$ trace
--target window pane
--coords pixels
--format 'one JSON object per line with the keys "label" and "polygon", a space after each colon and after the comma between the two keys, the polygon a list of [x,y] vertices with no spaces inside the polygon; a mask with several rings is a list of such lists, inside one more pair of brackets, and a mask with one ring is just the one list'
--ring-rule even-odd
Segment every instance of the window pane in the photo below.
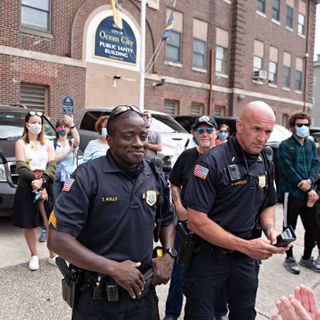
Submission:
{"label": "window pane", "polygon": [[302,89],[302,72],[300,71],[296,71],[295,87],[295,89],[301,91]]}
{"label": "window pane", "polygon": [[205,67],[205,63],[204,56],[196,53],[193,53],[192,61],[192,65],[196,67],[203,68]]}
{"label": "window pane", "polygon": [[305,19],[304,15],[303,15],[299,13],[298,18],[298,33],[302,35],[304,35],[304,29]]}
{"label": "window pane", "polygon": [[177,32],[171,31],[170,38],[169,36],[168,44],[172,45],[173,46],[179,47],[180,45],[180,34]]}
{"label": "window pane", "polygon": [[286,25],[291,28],[293,28],[293,8],[291,6],[287,6],[286,19]]}
{"label": "window pane", "polygon": [[167,44],[166,51],[166,58],[171,59],[169,60],[180,61],[180,57],[179,50],[178,48],[172,47],[168,45]]}
{"label": "window pane", "polygon": [[164,106],[164,112],[167,114],[172,116],[177,115],[177,107],[178,103],[176,101],[166,100],[165,99]]}
{"label": "window pane", "polygon": [[37,8],[45,11],[49,11],[49,0],[22,0],[22,5],[26,5],[30,7]]}
{"label": "window pane", "polygon": [[284,66],[283,69],[283,86],[289,88],[290,86],[290,68],[286,66]]}
{"label": "window pane", "polygon": [[272,14],[272,18],[275,20],[279,21],[279,18],[280,4],[279,0],[273,0]]}
{"label": "window pane", "polygon": [[28,25],[43,29],[48,30],[48,12],[45,12],[26,7],[22,7],[21,10],[21,23],[24,25]]}
{"label": "window pane", "polygon": [[262,68],[262,58],[258,56],[254,56],[254,66],[253,64],[254,71],[259,70],[263,69]]}
{"label": "window pane", "polygon": [[206,51],[206,43],[203,41],[197,39],[193,39],[193,51],[204,55]]}
{"label": "window pane", "polygon": [[277,83],[277,63],[276,63],[272,61],[270,61],[269,64],[269,66],[268,79],[270,83]]}
{"label": "window pane", "polygon": [[257,11],[264,13],[265,13],[265,1],[263,0],[257,0]]}

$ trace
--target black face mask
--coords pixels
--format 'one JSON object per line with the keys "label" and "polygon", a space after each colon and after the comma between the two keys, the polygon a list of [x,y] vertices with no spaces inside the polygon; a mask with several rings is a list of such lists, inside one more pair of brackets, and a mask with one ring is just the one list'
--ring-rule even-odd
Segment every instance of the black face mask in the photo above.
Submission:
{"label": "black face mask", "polygon": [[113,160],[117,167],[121,170],[128,176],[133,179],[134,179],[143,171],[144,167],[144,163],[143,161],[137,165],[137,167],[133,169],[129,169],[121,165],[113,156],[111,151],[110,149],[110,154]]}

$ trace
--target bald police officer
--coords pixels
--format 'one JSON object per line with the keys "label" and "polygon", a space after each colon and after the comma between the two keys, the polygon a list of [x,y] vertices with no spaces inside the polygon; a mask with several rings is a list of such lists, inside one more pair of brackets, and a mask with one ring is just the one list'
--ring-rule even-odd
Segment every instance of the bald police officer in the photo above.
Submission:
{"label": "bald police officer", "polygon": [[[146,320],[158,320],[158,302],[154,286],[169,281],[173,266],[173,258],[174,232],[173,215],[169,201],[169,190],[162,175],[157,175],[151,163],[144,160],[144,155],[148,133],[142,113],[136,106],[121,105],[112,110],[108,123],[108,141],[110,148],[105,157],[101,157],[79,167],[66,183],[50,217],[50,229],[48,245],[80,271],[81,279],[79,297],[73,312],[73,319],[102,319],[123,320],[127,319]],[[164,249],[164,256],[152,259],[154,227],[157,211],[161,207],[161,218],[160,239]],[[152,285],[145,285],[144,273],[151,268],[153,269]],[[113,283],[111,295],[108,291],[108,283]]]}
{"label": "bald police officer", "polygon": [[[221,290],[225,285],[229,306],[229,319],[235,320],[255,320],[255,301],[258,282],[259,259],[267,259],[277,253],[282,253],[289,248],[279,248],[272,245],[276,242],[277,233],[274,229],[276,194],[273,184],[273,171],[262,151],[272,131],[275,121],[274,111],[264,102],[254,101],[245,106],[236,122],[237,134],[227,142],[209,150],[198,160],[189,179],[184,200],[187,207],[188,223],[189,229],[195,233],[198,245],[198,249],[194,255],[190,265],[185,271],[184,288],[187,299],[185,311],[185,320],[212,320],[214,315],[214,305]],[[258,215],[260,223],[267,239],[261,237],[254,239],[255,222]]]}

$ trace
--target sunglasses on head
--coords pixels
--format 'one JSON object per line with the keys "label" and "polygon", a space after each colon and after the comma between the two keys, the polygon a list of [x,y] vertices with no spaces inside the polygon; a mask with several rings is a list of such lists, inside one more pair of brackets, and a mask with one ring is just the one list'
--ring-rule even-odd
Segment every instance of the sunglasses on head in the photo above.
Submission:
{"label": "sunglasses on head", "polygon": [[38,116],[42,117],[43,115],[43,113],[38,111],[29,111],[29,115],[32,116]]}
{"label": "sunglasses on head", "polygon": [[309,124],[295,124],[295,126],[300,127],[305,126],[309,127],[311,125]]}
{"label": "sunglasses on head", "polygon": [[205,128],[199,127],[194,130],[199,134],[203,134],[206,130],[206,133],[211,134],[213,133],[214,129],[210,127],[211,128]]}
{"label": "sunglasses on head", "polygon": [[110,114],[110,118],[113,118],[119,115],[128,111],[133,111],[137,113],[142,116],[143,116],[143,114],[139,108],[137,106],[133,105],[118,105],[112,110]]}

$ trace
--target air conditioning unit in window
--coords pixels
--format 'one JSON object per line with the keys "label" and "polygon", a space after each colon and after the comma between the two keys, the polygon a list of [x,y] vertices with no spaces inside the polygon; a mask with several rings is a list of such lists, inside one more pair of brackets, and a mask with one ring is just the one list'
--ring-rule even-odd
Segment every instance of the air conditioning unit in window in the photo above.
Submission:
{"label": "air conditioning unit in window", "polygon": [[258,71],[254,71],[253,74],[253,79],[256,80],[266,80],[267,78],[267,71],[263,70],[256,70]]}

